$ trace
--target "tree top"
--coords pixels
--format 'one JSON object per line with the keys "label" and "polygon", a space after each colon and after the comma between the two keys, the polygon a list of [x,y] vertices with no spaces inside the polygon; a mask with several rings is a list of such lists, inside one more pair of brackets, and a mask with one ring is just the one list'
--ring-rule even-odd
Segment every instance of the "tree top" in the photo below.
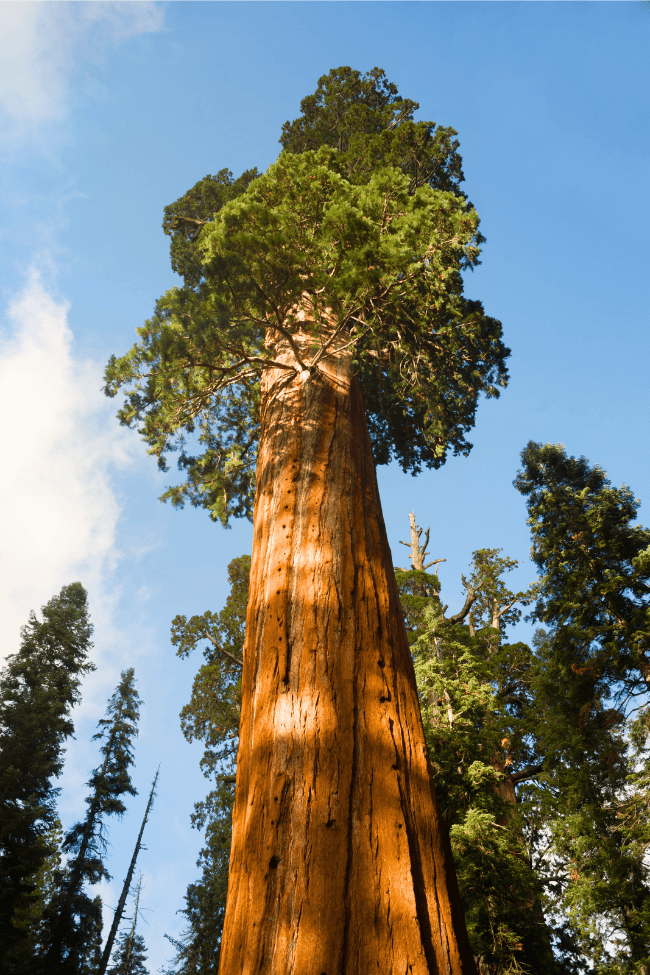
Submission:
{"label": "tree top", "polygon": [[[441,189],[418,177],[394,139],[400,127],[434,123],[412,123],[413,102],[399,99],[379,69],[364,78],[349,69],[338,69],[321,81],[319,91],[307,101],[304,118],[283,128],[284,153],[262,176],[245,174],[239,186],[226,174],[217,188],[223,205],[207,219],[193,218],[192,239],[185,235],[186,285],[169,290],[157,303],[155,315],[139,332],[141,341],[124,357],[111,359],[106,374],[108,395],[130,386],[120,420],[138,428],[164,470],[167,452],[181,448],[179,466],[188,472],[187,483],[164,494],[179,506],[186,501],[208,508],[214,520],[251,514],[261,375],[265,368],[278,367],[278,344],[288,344],[294,357],[280,366],[317,382],[319,362],[343,347],[349,350],[363,391],[376,463],[387,463],[395,456],[405,471],[441,466],[449,452],[467,454],[471,448],[464,436],[473,424],[479,393],[495,397],[508,380],[500,323],[486,316],[480,303],[464,298],[461,270],[478,262],[478,216],[456,187]],[[187,435],[196,432],[204,451],[198,456],[186,450]],[[294,341],[297,333],[308,333],[308,345]],[[303,148],[320,137],[326,142],[317,148]],[[388,132],[384,153],[378,141]]]}

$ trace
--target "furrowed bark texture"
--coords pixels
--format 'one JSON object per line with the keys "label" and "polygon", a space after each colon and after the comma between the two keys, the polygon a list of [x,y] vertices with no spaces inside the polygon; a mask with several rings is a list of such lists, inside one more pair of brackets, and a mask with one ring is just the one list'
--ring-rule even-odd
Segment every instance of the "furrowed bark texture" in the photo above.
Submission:
{"label": "furrowed bark texture", "polygon": [[242,708],[228,896],[219,975],[475,975],[451,855],[432,783],[409,649],[401,614],[380,503],[361,394],[347,353],[320,362],[318,372],[301,377],[278,368],[265,373],[242,693]]}

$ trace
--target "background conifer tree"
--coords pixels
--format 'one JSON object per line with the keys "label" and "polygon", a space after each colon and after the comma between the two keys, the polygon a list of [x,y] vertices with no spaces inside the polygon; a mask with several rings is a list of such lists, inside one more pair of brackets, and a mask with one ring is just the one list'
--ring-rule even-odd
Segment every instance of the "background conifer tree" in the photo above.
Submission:
{"label": "background conifer tree", "polygon": [[533,545],[531,554],[540,571],[540,593],[532,616],[548,628],[537,635],[538,666],[535,681],[535,695],[545,733],[546,821],[551,825],[556,911],[568,915],[579,934],[587,958],[600,972],[650,972],[650,873],[646,854],[650,837],[650,710],[647,703],[650,684],[650,531],[635,523],[639,502],[628,487],[613,488],[603,469],[584,458],[568,457],[564,446],[530,442],[522,453],[522,467],[514,483],[527,499]]}
{"label": "background conifer tree", "polygon": [[42,950],[44,969],[50,972],[78,973],[84,965],[94,964],[97,930],[101,933],[101,901],[97,898],[91,899],[85,888],[86,884],[96,885],[102,878],[110,879],[103,860],[106,849],[105,818],[112,815],[122,816],[126,809],[121,797],[126,794],[137,795],[130,778],[129,769],[133,762],[133,740],[136,736],[141,701],[135,686],[134,669],[130,668],[122,672],[120,681],[107,706],[106,716],[98,722],[99,730],[92,739],[101,741],[102,764],[95,769],[88,783],[91,791],[86,800],[88,809],[85,818],[70,829],[63,840],[62,849],[69,857],[64,869],[58,872],[56,893],[45,911],[46,933]]}
{"label": "background conifer tree", "polygon": [[206,799],[196,804],[191,824],[196,828],[205,830],[205,843],[197,864],[202,870],[200,880],[188,886],[184,911],[188,926],[180,941],[174,969],[181,975],[209,975],[218,971],[219,952],[225,912],[232,829],[232,812],[241,702],[241,677],[246,615],[249,590],[250,556],[244,555],[233,560],[228,567],[230,591],[224,607],[219,614],[208,613],[188,619],[177,615],[172,624],[172,644],[177,646],[177,656],[186,657],[202,643],[205,660],[194,679],[191,700],[181,711],[181,726],[188,741],[200,740],[206,743],[201,765],[204,774],[214,785]]}
{"label": "background conifer tree", "polygon": [[[112,924],[98,964],[95,968],[95,975],[104,975],[108,965],[124,910],[129,892],[138,856],[141,848],[144,831],[153,803],[160,768],[158,768],[152,784],[147,804],[126,877],[122,887],[122,891],[114,915]],[[133,917],[137,920],[137,908]]]}
{"label": "background conifer tree", "polygon": [[[80,700],[80,679],[95,667],[90,660],[92,626],[89,620],[86,591],[80,582],[65,587],[43,607],[41,621],[33,612],[22,631],[20,650],[8,658],[0,679],[0,968],[7,973],[34,971],[34,939],[40,924],[32,912],[41,913],[47,886],[43,891],[44,875],[56,854],[56,800],[59,790],[52,784],[63,768],[65,741],[74,731],[70,710]],[[25,919],[31,916],[33,923],[25,925]]]}
{"label": "background conifer tree", "polygon": [[415,662],[428,746],[445,823],[450,832],[471,944],[482,975],[511,972],[556,972],[549,931],[544,919],[540,888],[527,847],[525,808],[517,804],[516,788],[536,777],[543,767],[526,719],[531,701],[531,650],[523,644],[510,645],[505,642],[506,626],[518,620],[521,606],[530,602],[532,592],[510,592],[502,576],[517,565],[497,550],[476,550],[468,579],[462,578],[468,595],[459,613],[446,617],[447,606],[441,604],[439,577],[424,570],[445,560],[428,558],[429,531],[418,528],[411,513],[411,557],[414,570],[398,570],[396,575]]}
{"label": "background conifer tree", "polygon": [[149,975],[144,963],[147,959],[143,937],[136,932],[137,923],[139,914],[139,905],[142,882],[142,876],[140,876],[135,901],[132,923],[129,932],[125,931],[118,937],[115,951],[113,965],[108,971],[108,975]]}
{"label": "background conifer tree", "polygon": [[146,965],[147,957],[146,948],[143,936],[137,933],[131,937],[129,932],[124,932],[119,935],[113,964],[108,970],[108,975],[149,975],[149,970]]}

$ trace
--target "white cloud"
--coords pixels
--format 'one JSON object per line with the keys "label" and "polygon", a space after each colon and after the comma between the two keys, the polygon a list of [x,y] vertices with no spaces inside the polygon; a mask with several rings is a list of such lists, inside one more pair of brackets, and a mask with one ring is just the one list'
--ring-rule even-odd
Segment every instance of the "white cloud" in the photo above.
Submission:
{"label": "white cloud", "polygon": [[155,2],[19,2],[15,0],[1,0],[0,7],[0,115],[5,136],[10,133],[14,139],[31,135],[45,124],[62,121],[67,116],[70,84],[74,72],[81,61],[100,59],[106,49],[136,35],[162,30],[163,7]]}
{"label": "white cloud", "polygon": [[17,649],[20,626],[26,623],[30,609],[37,610],[65,585],[79,578],[90,592],[92,620],[110,617],[110,609],[117,597],[106,585],[118,557],[115,537],[121,508],[111,481],[111,468],[131,463],[134,445],[115,421],[113,407],[101,394],[102,365],[75,357],[73,336],[67,321],[68,306],[45,291],[37,272],[32,272],[24,289],[10,304],[7,315],[10,328],[0,346],[0,411],[5,420],[3,435],[3,471],[0,480],[0,508],[4,525],[0,538],[0,649],[3,657]]}

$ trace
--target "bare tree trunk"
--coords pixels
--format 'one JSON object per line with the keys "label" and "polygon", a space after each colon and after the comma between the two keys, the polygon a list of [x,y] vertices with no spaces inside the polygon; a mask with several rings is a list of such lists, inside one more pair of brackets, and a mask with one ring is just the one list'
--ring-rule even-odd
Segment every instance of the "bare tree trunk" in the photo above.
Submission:
{"label": "bare tree trunk", "polygon": [[142,838],[146,824],[153,802],[157,780],[159,773],[159,768],[155,776],[139,834],[126,878],[123,885],[122,891],[103,953],[97,975],[104,975],[108,964],[116,935],[120,924],[130,887],[137,859],[141,846]]}
{"label": "bare tree trunk", "polygon": [[124,962],[120,975],[128,975],[129,966],[133,947],[138,916],[139,904],[139,900],[141,889],[142,874],[139,879],[133,919],[131,930],[129,936]]}
{"label": "bare tree trunk", "polygon": [[[433,788],[411,660],[382,516],[363,404],[347,353],[320,362],[320,371],[299,376],[278,368],[264,374],[252,565],[244,657],[242,709],[228,894],[219,975],[434,975],[475,975],[475,968],[467,937],[450,849]],[[289,349],[277,346],[273,354],[280,359]]]}

